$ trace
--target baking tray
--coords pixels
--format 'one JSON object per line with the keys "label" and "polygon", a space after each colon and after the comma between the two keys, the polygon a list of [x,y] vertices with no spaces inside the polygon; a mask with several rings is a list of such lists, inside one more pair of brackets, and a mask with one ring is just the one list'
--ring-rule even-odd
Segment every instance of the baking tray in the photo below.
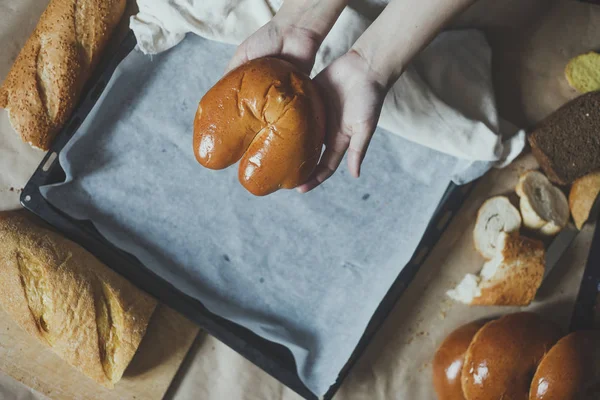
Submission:
{"label": "baking tray", "polygon": [[[48,203],[41,195],[39,188],[46,185],[63,182],[66,176],[57,160],[61,151],[82,123],[104,90],[117,66],[137,46],[135,37],[131,30],[119,44],[111,57],[103,60],[85,88],[81,100],[62,131],[58,134],[46,155],[25,187],[21,195],[21,202],[24,207],[85,248],[108,266],[163,303],[184,315],[196,324],[307,400],[318,400],[317,396],[304,385],[298,375],[294,359],[290,351],[283,346],[264,339],[249,330],[216,315],[207,310],[201,302],[184,294],[172,285],[149,270],[134,256],[115,247],[98,232],[90,221],[75,220]],[[400,273],[377,308],[358,344],[336,380],[322,399],[328,400],[333,397],[398,300],[406,289],[473,187],[472,183],[461,187],[450,184],[425,231],[424,235],[410,261]]]}
{"label": "baking tray", "polygon": [[570,331],[595,329],[600,330],[600,195],[594,206],[595,210],[591,214],[596,216],[596,221],[595,230],[591,245],[590,251],[574,308],[570,326]]}

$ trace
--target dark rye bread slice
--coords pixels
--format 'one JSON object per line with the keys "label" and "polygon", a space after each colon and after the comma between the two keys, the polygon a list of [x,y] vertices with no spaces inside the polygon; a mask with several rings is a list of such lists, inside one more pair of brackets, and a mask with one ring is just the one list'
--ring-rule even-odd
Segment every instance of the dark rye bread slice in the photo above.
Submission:
{"label": "dark rye bread slice", "polygon": [[600,92],[593,92],[581,96],[571,101],[547,117],[529,136],[529,141],[534,155],[547,176],[553,182],[560,185],[567,185],[579,178],[596,169],[600,168]]}

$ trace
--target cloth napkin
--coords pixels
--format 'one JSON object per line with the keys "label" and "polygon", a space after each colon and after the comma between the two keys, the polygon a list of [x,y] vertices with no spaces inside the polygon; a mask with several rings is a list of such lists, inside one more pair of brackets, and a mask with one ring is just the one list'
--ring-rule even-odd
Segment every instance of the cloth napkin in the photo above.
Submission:
{"label": "cloth napkin", "polygon": [[[476,30],[443,32],[413,61],[387,95],[379,122],[379,126],[406,139],[457,158],[463,161],[452,180],[460,185],[482,176],[490,167],[504,167],[520,154],[525,145],[525,132],[512,126],[498,116],[492,83],[491,64],[491,49],[483,34]],[[281,5],[282,0],[138,0],[139,13],[131,17],[130,25],[138,41],[138,48],[145,54],[158,54],[179,44],[187,33],[193,33],[211,40],[237,45],[270,20]],[[320,48],[311,75],[315,75],[338,57],[345,53],[370,24],[368,19],[348,6],[343,12]]]}

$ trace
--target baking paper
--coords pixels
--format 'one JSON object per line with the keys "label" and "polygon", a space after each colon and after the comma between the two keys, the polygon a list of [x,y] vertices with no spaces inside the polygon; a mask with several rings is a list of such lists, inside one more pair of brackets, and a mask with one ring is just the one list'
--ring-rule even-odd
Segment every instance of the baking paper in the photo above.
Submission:
{"label": "baking paper", "polygon": [[121,64],[96,107],[59,157],[69,181],[41,189],[51,204],[79,219],[90,219],[111,242],[138,257],[148,267],[186,293],[202,301],[210,311],[245,326],[265,338],[287,346],[294,355],[300,377],[309,388],[319,395],[326,392],[351,354],[381,299],[412,255],[459,161],[380,130],[373,137],[360,180],[349,177],[344,162],[338,173],[316,190],[302,196],[295,191],[281,191],[263,198],[251,196],[237,181],[237,166],[216,172],[203,168],[194,159],[192,145],[193,121],[199,99],[220,77],[235,48],[190,35],[181,45],[152,58],[134,50]]}

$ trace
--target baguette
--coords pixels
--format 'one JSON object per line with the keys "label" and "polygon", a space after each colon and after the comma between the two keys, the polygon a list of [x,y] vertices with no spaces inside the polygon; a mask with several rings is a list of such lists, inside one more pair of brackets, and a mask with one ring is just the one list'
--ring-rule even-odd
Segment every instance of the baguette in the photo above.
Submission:
{"label": "baguette", "polygon": [[0,89],[0,107],[8,110],[10,122],[24,141],[37,148],[47,151],[56,134],[65,123],[74,109],[85,83],[98,63],[101,53],[125,11],[126,0],[52,0],[40,18],[36,27],[19,54]]}
{"label": "baguette", "polygon": [[20,212],[7,212],[0,215],[0,305],[22,328],[40,340],[71,365],[105,387],[111,388],[119,381],[137,349],[145,333],[148,322],[156,306],[156,301],[136,288],[103,264],[81,247],[57,234],[38,225]]}

